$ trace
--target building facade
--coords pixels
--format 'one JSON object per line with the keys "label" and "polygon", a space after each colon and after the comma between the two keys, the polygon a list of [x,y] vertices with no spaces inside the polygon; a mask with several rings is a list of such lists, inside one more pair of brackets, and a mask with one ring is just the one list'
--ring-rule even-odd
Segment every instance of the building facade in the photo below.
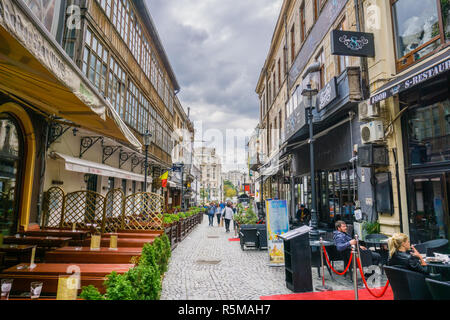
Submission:
{"label": "building facade", "polygon": [[[360,57],[338,56],[331,53],[332,30],[358,31],[361,19],[354,1],[284,1],[272,39],[271,45],[257,85],[256,91],[260,99],[260,108],[259,141],[263,159],[252,165],[255,170],[259,171],[262,195],[261,200],[277,198],[287,200],[291,217],[294,217],[297,206],[303,204],[310,208],[312,204],[309,143],[309,126],[306,107],[308,102],[301,94],[308,84],[319,91],[313,102],[313,117],[316,173],[315,174],[316,195],[320,226],[331,228],[337,219],[343,219],[350,223],[355,222],[354,211],[360,208],[367,220],[376,219],[373,203],[373,188],[370,184],[370,179],[360,179],[361,175],[370,177],[371,169],[359,167],[355,160],[356,151],[361,144],[358,104],[363,100],[365,83],[364,64]],[[309,72],[311,65],[317,66],[315,72]]]}
{"label": "building facade", "polygon": [[[448,238],[450,217],[449,212],[448,116],[449,60],[449,9],[447,1],[380,1],[310,1],[284,1],[272,39],[270,49],[256,88],[260,101],[260,132],[252,149],[261,149],[262,157],[250,164],[251,170],[258,171],[262,192],[262,200],[275,197],[288,200],[293,215],[296,204],[303,203],[311,207],[310,143],[308,131],[307,100],[301,94],[308,83],[319,92],[313,102],[315,182],[320,225],[329,228],[336,219],[343,219],[349,222],[379,222],[382,233],[390,235],[397,231],[409,234],[413,243],[439,238]],[[335,38],[338,34],[350,37],[351,31],[363,45],[373,46],[371,54],[338,53],[336,42],[340,42],[355,50],[345,37]]]}
{"label": "building facade", "polygon": [[200,148],[195,148],[194,151],[195,156],[199,162],[200,170],[201,173],[200,178],[200,197],[204,203],[212,201],[223,201],[223,189],[222,166],[222,162],[220,157],[216,153],[216,148],[210,148],[202,147]]}
{"label": "building facade", "polygon": [[387,188],[392,190],[386,203],[380,202],[385,211],[380,210],[379,220],[382,232],[389,234],[400,231],[409,234],[412,244],[438,238],[448,238],[450,230],[449,174],[450,170],[449,160],[450,104],[449,100],[450,76],[450,52],[448,47],[450,42],[450,9],[448,1],[403,1],[363,1],[364,12],[367,18],[365,29],[375,35],[375,57],[368,60],[368,69],[371,95],[367,102],[375,112],[379,114],[384,126],[386,147],[389,153],[389,166],[377,168],[377,175],[388,177]]}

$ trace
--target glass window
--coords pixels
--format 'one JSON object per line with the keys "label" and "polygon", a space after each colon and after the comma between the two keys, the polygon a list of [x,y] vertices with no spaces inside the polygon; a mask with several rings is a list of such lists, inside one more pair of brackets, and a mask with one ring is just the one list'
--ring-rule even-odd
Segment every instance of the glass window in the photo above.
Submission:
{"label": "glass window", "polygon": [[22,165],[21,159],[23,158],[22,139],[20,129],[15,120],[6,114],[0,114],[0,233],[4,235],[14,235],[17,231],[18,209],[18,204],[21,176],[20,177]]}
{"label": "glass window", "polygon": [[[441,43],[441,37],[440,20],[438,4],[443,7],[443,17],[448,17],[448,1],[441,1],[440,3],[436,0],[398,0],[392,6],[396,52],[398,61],[398,68],[405,67],[420,59],[436,49]],[[449,32],[445,30],[446,34]]]}
{"label": "glass window", "polygon": [[450,100],[448,99],[428,106],[415,108],[408,112],[408,136],[410,165],[419,165],[428,163],[450,161],[450,126],[449,122],[450,116]]}

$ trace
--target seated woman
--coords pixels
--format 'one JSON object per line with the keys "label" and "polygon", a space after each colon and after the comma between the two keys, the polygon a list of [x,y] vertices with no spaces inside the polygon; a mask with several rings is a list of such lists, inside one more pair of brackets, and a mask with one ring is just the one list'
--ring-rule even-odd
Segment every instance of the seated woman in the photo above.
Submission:
{"label": "seated woman", "polygon": [[429,271],[426,263],[418,251],[414,247],[410,245],[409,237],[405,234],[401,233],[395,233],[392,237],[388,239],[389,255],[388,266],[400,266],[413,271],[419,272],[424,274],[429,275]]}

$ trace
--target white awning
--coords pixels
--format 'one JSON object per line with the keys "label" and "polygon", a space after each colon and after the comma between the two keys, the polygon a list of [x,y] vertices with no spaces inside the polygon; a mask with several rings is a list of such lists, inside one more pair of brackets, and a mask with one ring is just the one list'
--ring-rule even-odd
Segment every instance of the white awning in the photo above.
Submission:
{"label": "white awning", "polygon": [[[115,168],[107,165],[101,164],[94,162],[73,157],[61,153],[53,152],[56,156],[65,161],[65,169],[69,171],[89,174],[93,174],[101,176],[113,177],[121,179],[132,180],[137,181],[144,182],[146,176]],[[150,182],[152,177],[149,177]]]}

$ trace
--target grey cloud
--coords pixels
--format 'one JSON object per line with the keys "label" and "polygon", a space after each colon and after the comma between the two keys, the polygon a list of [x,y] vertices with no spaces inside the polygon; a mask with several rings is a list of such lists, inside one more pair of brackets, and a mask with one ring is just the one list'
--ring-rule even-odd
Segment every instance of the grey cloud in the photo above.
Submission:
{"label": "grey cloud", "polygon": [[[229,121],[207,121],[205,125],[225,131],[228,126],[242,125],[256,125],[259,114],[259,103],[255,90],[256,84],[266,57],[282,0],[146,0],[162,42],[181,87],[178,97],[185,107],[191,107],[192,120],[208,120],[208,115],[223,111]],[[202,106],[206,105],[209,109],[204,111]],[[201,112],[194,112],[197,107]],[[183,21],[180,16],[189,21]],[[202,16],[203,11],[207,16]]]}

